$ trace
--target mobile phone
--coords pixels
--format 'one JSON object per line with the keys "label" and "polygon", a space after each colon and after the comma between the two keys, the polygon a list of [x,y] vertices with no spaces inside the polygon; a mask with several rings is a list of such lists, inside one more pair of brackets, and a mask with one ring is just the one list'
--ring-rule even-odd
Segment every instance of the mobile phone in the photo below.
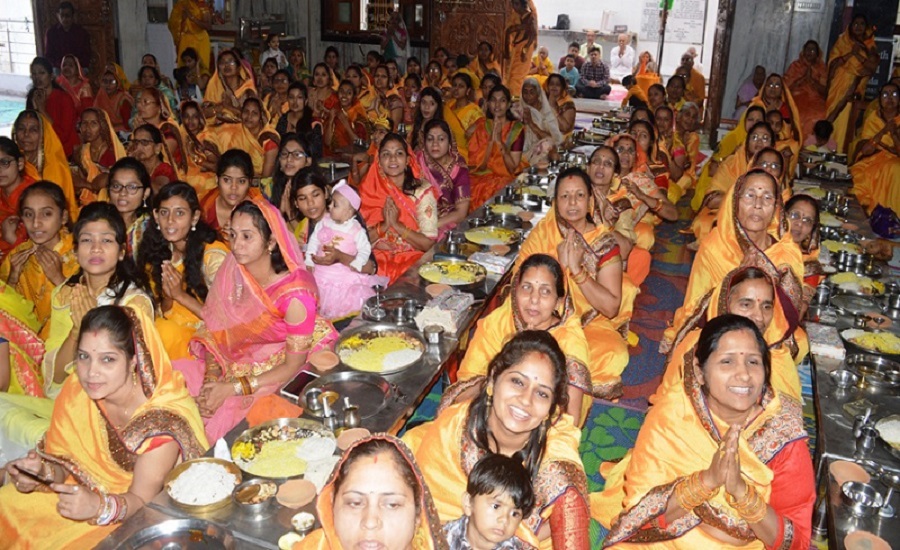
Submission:
{"label": "mobile phone", "polygon": [[33,480],[44,485],[48,486],[55,482],[52,478],[44,478],[37,473],[26,469],[25,468],[17,467],[16,470],[21,473]]}
{"label": "mobile phone", "polygon": [[282,388],[280,392],[281,395],[290,399],[303,405],[301,397],[306,386],[320,376],[312,371],[302,371]]}

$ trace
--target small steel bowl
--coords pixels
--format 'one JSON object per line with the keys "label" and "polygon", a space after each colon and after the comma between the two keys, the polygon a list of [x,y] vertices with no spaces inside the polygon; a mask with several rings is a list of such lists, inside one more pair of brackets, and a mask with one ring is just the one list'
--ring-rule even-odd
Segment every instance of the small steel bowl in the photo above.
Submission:
{"label": "small steel bowl", "polygon": [[876,515],[884,502],[883,497],[872,485],[865,483],[854,481],[847,481],[842,486],[842,500],[850,509],[851,514],[856,517],[870,517]]}
{"label": "small steel bowl", "polygon": [[859,376],[851,371],[844,369],[839,369],[830,373],[830,376],[838,388],[842,389],[846,389],[855,385],[859,380]]}
{"label": "small steel bowl", "polygon": [[291,517],[291,523],[294,530],[299,534],[304,536],[310,533],[315,525],[315,516],[307,512],[300,512]]}
{"label": "small steel bowl", "polygon": [[[270,510],[275,494],[277,487],[275,482],[257,479],[254,479],[240,484],[235,489],[232,495],[233,500],[240,511],[244,514],[250,516],[266,516]],[[248,490],[254,485],[267,486],[272,486],[271,494],[258,502],[252,503],[242,501],[239,496],[243,490]]]}

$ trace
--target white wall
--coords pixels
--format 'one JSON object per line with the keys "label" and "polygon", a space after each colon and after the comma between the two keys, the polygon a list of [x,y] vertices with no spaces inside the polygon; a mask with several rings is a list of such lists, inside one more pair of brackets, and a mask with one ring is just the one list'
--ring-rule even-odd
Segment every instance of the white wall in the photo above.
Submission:
{"label": "white wall", "polygon": [[[589,2],[582,0],[534,0],[538,15],[538,24],[549,28],[556,25],[558,14],[564,13],[569,15],[572,30],[580,30],[590,28],[600,28],[605,10],[610,13],[606,30],[612,31],[614,25],[627,25],[630,32],[640,32],[643,4],[642,0],[630,0],[625,2],[617,0],[600,0]],[[700,53],[700,62],[703,72],[707,77],[712,63],[712,45],[714,36],[716,15],[718,8],[718,0],[708,0],[704,36],[704,42],[708,47],[695,46]],[[690,45],[672,42],[667,40],[665,44],[661,73],[665,75],[672,75],[679,64],[681,56]],[[650,51],[655,59],[658,46],[657,41],[643,41],[639,39],[638,52],[646,50]],[[565,51],[551,51],[550,58],[555,60],[564,55]],[[608,52],[604,52],[604,56],[608,57]]]}

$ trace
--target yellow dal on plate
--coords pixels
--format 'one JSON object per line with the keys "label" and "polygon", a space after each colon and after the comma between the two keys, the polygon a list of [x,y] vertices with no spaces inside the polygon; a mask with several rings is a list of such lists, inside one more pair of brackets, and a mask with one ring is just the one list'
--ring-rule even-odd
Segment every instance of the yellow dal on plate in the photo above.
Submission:
{"label": "yellow dal on plate", "polygon": [[493,213],[498,214],[510,214],[514,215],[518,214],[524,210],[523,208],[514,204],[502,203],[492,204],[490,208]]}
{"label": "yellow dal on plate", "polygon": [[465,231],[465,235],[468,241],[481,245],[486,246],[501,244],[508,245],[514,243],[517,239],[517,234],[515,231],[500,227],[491,226],[469,229]]}
{"label": "yellow dal on plate", "polygon": [[836,253],[842,250],[852,253],[857,254],[861,252],[861,249],[859,245],[852,243],[847,243],[831,240],[826,240],[821,243],[821,246],[827,249],[832,253]]}
{"label": "yellow dal on plate", "polygon": [[475,283],[483,279],[486,275],[486,270],[481,266],[472,262],[459,262],[435,261],[424,265],[419,268],[419,275],[424,279],[432,283],[438,283],[450,285],[463,285]]}
{"label": "yellow dal on plate", "polygon": [[[301,475],[307,470],[307,462],[298,456],[299,449],[304,442],[305,438],[289,440],[276,440],[265,442],[252,460],[246,462],[242,461],[241,468],[250,474],[269,478],[283,478]],[[245,455],[242,451],[241,456]]]}
{"label": "yellow dal on plate", "polygon": [[344,363],[356,370],[367,372],[381,372],[409,364],[421,357],[423,351],[420,342],[398,335],[385,335],[372,338],[366,338],[356,335],[342,342],[338,353]]}

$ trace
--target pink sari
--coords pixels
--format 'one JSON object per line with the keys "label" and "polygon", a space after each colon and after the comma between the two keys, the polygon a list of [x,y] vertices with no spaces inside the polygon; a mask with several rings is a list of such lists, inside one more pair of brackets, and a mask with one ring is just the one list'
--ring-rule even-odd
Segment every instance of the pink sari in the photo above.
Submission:
{"label": "pink sari", "polygon": [[[310,352],[329,347],[338,337],[332,325],[316,315],[318,293],[314,278],[304,267],[302,255],[296,240],[277,209],[261,196],[251,199],[261,210],[271,230],[288,268],[287,274],[264,289],[229,253],[218,271],[202,312],[204,323],[190,342],[191,353],[198,359],[177,360],[174,367],[183,372],[191,395],[197,397],[203,384],[208,360],[221,366],[225,381],[241,376],[258,375],[284,363],[289,354]],[[212,417],[204,418],[207,436],[211,442],[223,436],[243,419],[256,400],[277,391],[278,386],[261,386],[256,392],[247,396],[228,397]],[[298,325],[290,325],[283,319],[288,306],[292,300],[299,300],[310,314]]]}

